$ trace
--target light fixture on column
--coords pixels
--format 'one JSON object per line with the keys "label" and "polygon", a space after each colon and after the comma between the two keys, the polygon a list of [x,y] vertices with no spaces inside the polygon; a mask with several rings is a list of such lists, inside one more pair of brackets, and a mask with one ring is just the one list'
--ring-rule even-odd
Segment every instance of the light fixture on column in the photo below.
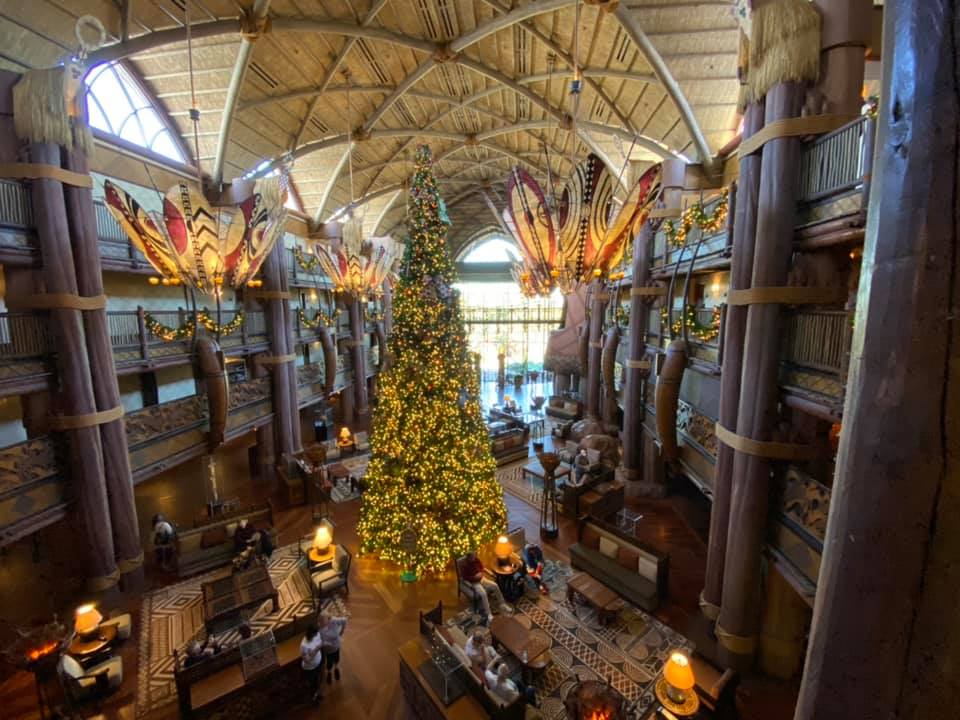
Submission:
{"label": "light fixture on column", "polygon": [[676,651],[671,653],[663,668],[663,672],[655,686],[655,693],[658,699],[668,710],[676,715],[687,716],[695,714],[699,707],[699,698],[694,690],[695,684],[695,678],[689,657],[682,652]]}

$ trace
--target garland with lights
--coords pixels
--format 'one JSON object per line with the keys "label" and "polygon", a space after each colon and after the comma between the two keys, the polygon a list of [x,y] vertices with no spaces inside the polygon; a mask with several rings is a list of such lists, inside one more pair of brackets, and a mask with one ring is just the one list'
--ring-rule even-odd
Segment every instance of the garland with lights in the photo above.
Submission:
{"label": "garland with lights", "polygon": [[298,246],[294,246],[293,251],[294,257],[299,267],[307,273],[317,273],[320,268],[320,261],[314,256],[309,258],[305,257],[302,251]]}
{"label": "garland with lights", "polygon": [[728,191],[726,187],[722,192],[720,198],[711,214],[707,216],[702,203],[696,203],[685,210],[678,223],[672,220],[664,221],[663,228],[668,242],[672,247],[679,248],[685,246],[687,235],[695,225],[704,231],[715,232],[721,228],[726,220],[728,208]]}
{"label": "garland with lights", "polygon": [[332,317],[320,309],[317,310],[312,319],[308,318],[303,308],[298,308],[298,317],[302,325],[310,329],[316,329],[322,325],[327,326],[332,326],[336,318],[343,312],[338,308],[334,313]]}
{"label": "garland with lights", "polygon": [[[701,324],[697,319],[696,308],[687,305],[684,321],[688,332],[701,342],[708,343],[719,337],[721,313],[721,306],[715,306],[712,311],[711,319],[709,324]],[[683,328],[680,317],[673,321],[671,329],[674,336],[682,334]],[[660,308],[661,328],[667,324],[667,307]]]}
{"label": "garland with lights", "polygon": [[198,322],[208,331],[221,337],[229,336],[239,330],[242,326],[246,315],[243,310],[238,310],[232,320],[222,325],[215,321],[208,310],[204,309],[197,312],[195,317],[191,316],[181,325],[177,327],[172,327],[160,322],[148,312],[144,312],[144,322],[147,329],[155,336],[166,342],[180,341],[192,336],[194,333]]}
{"label": "garland with lights", "polygon": [[506,528],[506,511],[480,403],[479,380],[468,345],[462,313],[454,288],[455,270],[446,243],[449,221],[445,221],[428,147],[417,148],[409,202],[409,236],[394,297],[393,332],[388,341],[392,367],[378,377],[378,400],[372,419],[371,452],[357,530],[363,552],[377,553],[380,559],[398,563],[405,571],[403,579],[410,580],[424,573],[442,572],[450,561],[491,541]]}
{"label": "garland with lights", "polygon": [[382,310],[380,311],[370,311],[366,308],[364,308],[364,318],[366,322],[374,323],[379,322],[384,319],[384,314]]}

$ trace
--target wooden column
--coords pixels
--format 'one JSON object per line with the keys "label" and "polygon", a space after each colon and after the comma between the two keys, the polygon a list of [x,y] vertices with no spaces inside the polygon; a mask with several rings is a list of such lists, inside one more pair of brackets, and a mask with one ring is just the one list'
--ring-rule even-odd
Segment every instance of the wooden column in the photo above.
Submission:
{"label": "wooden column", "polygon": [[873,10],[873,3],[869,0],[813,0],[814,6],[820,11],[822,18],[820,70],[820,80],[814,88],[819,102],[818,111],[825,114],[837,114],[854,115],[859,114],[862,104],[861,96],[864,79],[866,49],[869,45],[872,24],[870,20]]}
{"label": "wooden column", "polygon": [[[99,426],[116,559],[120,572],[126,576],[126,585],[139,586],[143,576],[143,554],[137,516],[125,425],[122,417]],[[91,189],[64,185],[66,205],[78,287],[81,295],[94,296],[103,294],[103,286],[98,237]],[[84,318],[92,381],[97,411],[107,411],[121,406],[120,396],[106,309],[85,311]],[[65,168],[87,176],[90,170],[87,157],[80,149],[64,152]]]}
{"label": "wooden column", "polygon": [[762,625],[758,651],[758,667],[766,675],[788,681],[797,676],[802,666],[805,639],[810,620],[811,611],[808,605],[775,567],[770,567],[765,577]]}
{"label": "wooden column", "polygon": [[957,598],[960,593],[960,468],[960,329],[955,309],[960,292],[960,258],[958,254],[960,95],[956,38],[960,32],[958,10],[953,0],[904,0],[885,6],[882,86],[874,180],[871,195],[843,424],[807,658],[795,718],[802,720],[953,718],[960,703],[960,626],[957,622]]}
{"label": "wooden column", "polygon": [[642,425],[644,414],[643,384],[650,373],[650,359],[647,354],[646,339],[650,302],[655,296],[649,295],[650,277],[650,255],[654,234],[652,225],[645,221],[634,241],[632,273],[633,283],[631,291],[628,344],[626,362],[626,382],[624,394],[623,452],[620,473],[625,480],[638,481],[642,479]]}
{"label": "wooden column", "polygon": [[269,422],[256,428],[257,458],[258,467],[256,469],[262,482],[271,482],[274,478],[274,469],[277,463],[277,459],[275,455],[275,431],[273,422]]}
{"label": "wooden column", "polygon": [[[734,450],[723,443],[718,444],[704,589],[700,599],[701,610],[709,619],[716,620],[720,610],[729,519]],[[740,159],[734,221],[730,281],[729,290],[748,289],[751,285],[756,237],[757,205],[760,177],[761,153],[754,153]],[[723,427],[733,430],[737,425],[737,412],[740,399],[745,332],[748,309],[743,305],[728,305],[726,309],[720,394],[719,421]],[[743,139],[749,138],[762,128],[764,120],[764,105],[762,101],[748,105],[744,118]]]}
{"label": "wooden column", "polygon": [[349,313],[351,333],[350,347],[353,364],[354,380],[353,384],[355,413],[360,421],[364,421],[369,412],[366,376],[366,364],[365,325],[363,309],[363,299],[354,297],[349,302]]}
{"label": "wooden column", "polygon": [[[295,363],[291,360],[283,362],[271,362],[267,367],[270,372],[276,434],[276,449],[280,455],[297,453],[301,448],[300,427],[297,408],[296,383],[291,381],[291,377],[295,377]],[[293,348],[289,299],[268,296],[265,302],[265,314],[268,324],[272,358],[283,358],[293,354]],[[279,240],[263,263],[264,289],[269,293],[288,293],[284,262],[285,249]]]}
{"label": "wooden column", "polygon": [[354,406],[354,399],[355,395],[352,386],[346,386],[340,393],[340,421],[343,426],[352,427],[355,421]]}
{"label": "wooden column", "polygon": [[[94,590],[104,590],[116,584],[120,575],[116,559],[99,427],[92,425],[65,431],[69,453],[71,487],[80,531],[76,538],[76,549],[81,564],[85,567],[88,585]],[[33,210],[47,293],[78,296],[77,276],[70,244],[70,234],[63,188],[60,182],[49,179],[36,179],[31,182]],[[59,399],[60,412],[71,417],[91,415],[97,411],[90,365],[90,355],[85,336],[83,311],[66,308],[53,308],[49,315],[57,346],[57,372],[60,390]],[[60,146],[34,143],[29,146],[28,162],[60,166]]]}
{"label": "wooden column", "polygon": [[607,330],[602,351],[602,364],[603,386],[602,407],[604,424],[611,430],[618,428],[618,404],[615,387],[616,382],[615,373],[615,363],[621,336],[619,326],[615,323]]}
{"label": "wooden column", "polygon": [[609,300],[609,292],[602,279],[596,279],[591,282],[590,295],[590,314],[589,327],[585,418],[595,420],[600,420],[600,394],[603,327],[605,310]]}
{"label": "wooden column", "polygon": [[[761,552],[765,534],[772,463],[768,459],[736,451],[734,455],[732,492],[720,611],[716,629],[722,661],[739,668],[748,665],[755,653],[760,614],[759,596]],[[797,138],[779,138],[769,142],[763,147],[757,213],[756,243],[751,284],[755,287],[786,285],[792,252],[801,141]],[[740,399],[735,432],[740,436],[761,441],[772,441],[777,418],[780,323],[781,307],[775,304],[756,304],[748,306]],[[796,82],[776,84],[766,95],[765,124],[799,115],[804,101],[804,87]]]}

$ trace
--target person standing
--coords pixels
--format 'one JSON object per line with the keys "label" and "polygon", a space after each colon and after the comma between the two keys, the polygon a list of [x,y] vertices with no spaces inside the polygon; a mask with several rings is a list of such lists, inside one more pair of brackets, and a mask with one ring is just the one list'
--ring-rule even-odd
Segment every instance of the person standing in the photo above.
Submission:
{"label": "person standing", "polygon": [[311,623],[305,630],[305,635],[300,645],[301,666],[312,694],[311,699],[316,702],[322,699],[319,680],[323,662],[322,639],[318,626]]}
{"label": "person standing", "polygon": [[341,641],[348,619],[344,617],[332,617],[326,613],[321,613],[318,618],[318,625],[322,643],[327,683],[331,684],[334,677],[339,681],[340,677],[339,665],[341,649]]}

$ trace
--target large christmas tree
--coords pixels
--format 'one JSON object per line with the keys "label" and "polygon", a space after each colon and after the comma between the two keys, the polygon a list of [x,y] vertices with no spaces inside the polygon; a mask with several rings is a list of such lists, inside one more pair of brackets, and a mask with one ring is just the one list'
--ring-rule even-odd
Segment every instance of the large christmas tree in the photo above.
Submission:
{"label": "large christmas tree", "polygon": [[393,305],[394,323],[388,346],[392,358],[390,368],[380,377],[371,438],[371,454],[358,529],[363,552],[377,552],[381,558],[395,561],[416,574],[441,570],[450,560],[491,540],[505,528],[506,513],[480,405],[478,380],[468,348],[457,294],[452,287],[456,273],[446,245],[447,222],[431,167],[432,159],[428,146],[419,146],[415,158],[416,167],[409,198],[409,235]]}

